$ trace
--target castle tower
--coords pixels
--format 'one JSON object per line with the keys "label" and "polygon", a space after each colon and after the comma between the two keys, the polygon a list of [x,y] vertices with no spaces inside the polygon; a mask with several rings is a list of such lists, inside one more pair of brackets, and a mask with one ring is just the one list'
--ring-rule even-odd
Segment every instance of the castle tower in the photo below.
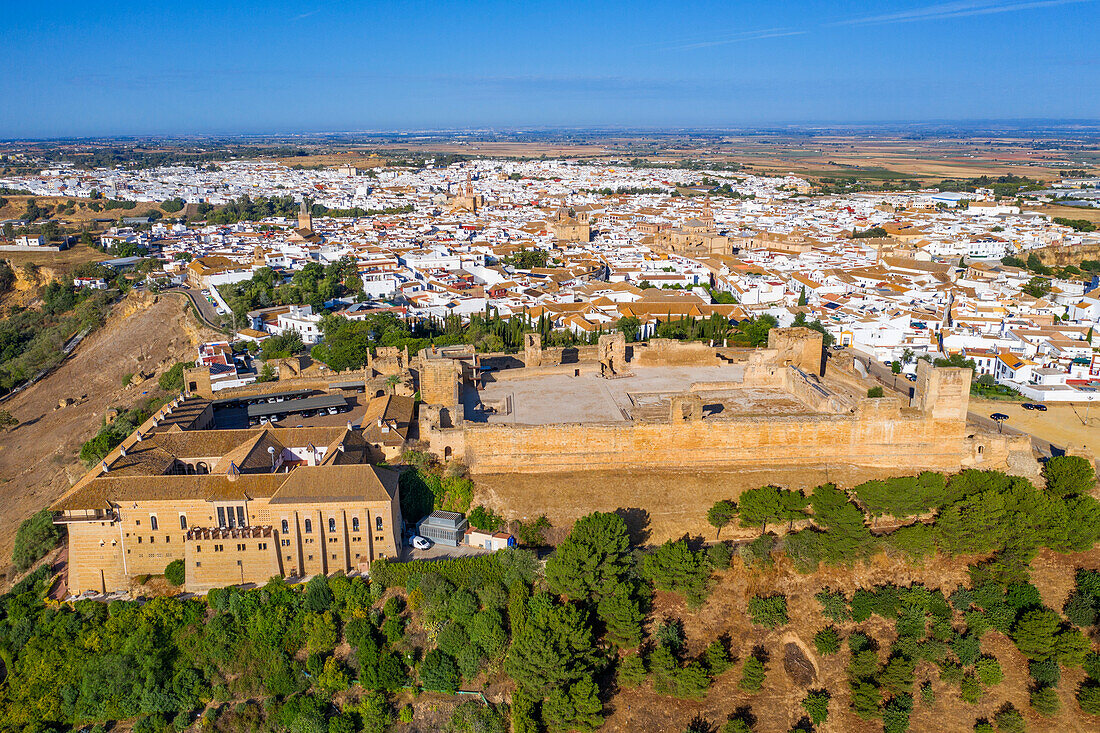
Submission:
{"label": "castle tower", "polygon": [[298,229],[312,231],[312,217],[310,208],[307,199],[303,198],[300,207],[298,215]]}

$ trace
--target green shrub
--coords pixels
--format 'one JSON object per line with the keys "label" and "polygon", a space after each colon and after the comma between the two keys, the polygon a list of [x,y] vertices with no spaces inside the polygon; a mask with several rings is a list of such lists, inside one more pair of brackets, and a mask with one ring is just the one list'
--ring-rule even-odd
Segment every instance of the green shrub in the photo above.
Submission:
{"label": "green shrub", "polygon": [[829,694],[825,689],[810,690],[802,702],[802,706],[806,711],[814,725],[819,725],[825,722],[828,717],[828,706],[830,698]]}
{"label": "green shrub", "polygon": [[641,655],[635,653],[623,657],[619,663],[616,678],[619,686],[625,689],[637,687],[645,681],[647,672],[644,660]]}
{"label": "green shrub", "polygon": [[870,720],[879,716],[880,710],[881,690],[870,681],[866,680],[850,680],[850,703],[853,710],[861,719]]}
{"label": "green shrub", "polygon": [[752,541],[738,546],[738,554],[742,559],[746,567],[760,569],[769,567],[774,563],[772,554],[775,550],[778,541],[774,534],[761,534]]}
{"label": "green shrub", "polygon": [[831,626],[827,626],[818,631],[814,638],[814,644],[819,654],[826,656],[836,653],[840,648],[840,640],[839,635],[835,627]]}
{"label": "green shrub", "polygon": [[884,392],[883,387],[879,386],[868,388],[867,393],[867,398],[880,398],[884,397]]}
{"label": "green shrub", "polygon": [[178,587],[184,585],[185,579],[185,564],[183,560],[174,560],[167,565],[164,572],[164,576],[167,581],[173,585]]}
{"label": "green shrub", "polygon": [[758,691],[762,686],[766,676],[765,664],[759,657],[754,654],[748,657],[743,665],[742,676],[739,685],[742,689],[753,692]]}
{"label": "green shrub", "polygon": [[983,685],[990,687],[998,685],[1003,681],[1004,677],[1003,671],[999,662],[994,656],[983,656],[976,661],[975,666],[975,670]]}
{"label": "green shrub", "polygon": [[1083,711],[1091,715],[1100,716],[1100,682],[1094,679],[1087,679],[1079,688],[1077,694],[1077,700],[1079,705]]}
{"label": "green shrub", "polygon": [[1040,686],[1032,691],[1030,695],[1030,705],[1043,716],[1054,716],[1059,712],[1061,703],[1055,688],[1044,686]]}
{"label": "green shrub", "polygon": [[980,701],[984,693],[980,680],[974,674],[966,674],[962,679],[960,685],[960,696],[963,701],[971,704],[975,704]]}
{"label": "green shrub", "polygon": [[932,707],[935,703],[935,693],[931,683],[931,681],[926,681],[921,684],[920,689],[921,703],[927,707]]}
{"label": "green shrub", "polygon": [[431,650],[426,655],[420,666],[419,673],[420,682],[425,689],[453,694],[458,687],[459,677],[458,670],[454,661],[451,657],[438,650]]}
{"label": "green shrub", "polygon": [[788,624],[787,605],[786,597],[780,594],[776,594],[768,596],[753,596],[748,602],[748,610],[754,624],[760,625],[769,628],[774,628]]}
{"label": "green shrub", "polygon": [[22,572],[28,569],[37,561],[51,550],[61,541],[63,534],[61,527],[53,523],[53,514],[47,509],[42,509],[23,522],[18,529],[14,543],[13,564],[18,572]]}
{"label": "green shrub", "polygon": [[371,566],[372,588],[376,582],[382,587],[398,587],[415,588],[421,577],[429,573],[438,575],[459,587],[470,587],[475,576],[483,582],[493,581],[510,585],[509,580],[515,578],[529,581],[534,577],[535,565],[533,554],[525,550],[507,549],[492,554],[458,558],[441,561],[417,561],[394,563],[384,558],[374,561]]}
{"label": "green shrub", "polygon": [[505,521],[502,517],[493,511],[482,506],[478,505],[471,510],[468,515],[469,524],[480,530],[490,532],[494,532],[504,525]]}
{"label": "green shrub", "polygon": [[838,623],[841,623],[850,619],[851,615],[848,610],[848,604],[847,599],[843,592],[839,591],[832,591],[826,588],[816,594],[815,598],[822,607],[822,614]]}
{"label": "green shrub", "polygon": [[894,656],[889,659],[884,667],[880,676],[881,684],[886,691],[896,696],[910,693],[913,685],[915,664],[912,659],[902,656]]}
{"label": "green shrub", "polygon": [[1025,733],[1026,729],[1026,725],[1022,714],[1010,704],[1006,704],[994,717],[998,733]]}
{"label": "green shrub", "polygon": [[905,694],[894,697],[888,700],[883,707],[883,733],[905,733],[909,727],[909,721],[912,708],[912,695]]}
{"label": "green shrub", "polygon": [[902,553],[912,562],[919,562],[933,555],[935,551],[934,530],[930,525],[919,523],[912,525],[901,527],[883,537],[884,544]]}
{"label": "green shrub", "polygon": [[1086,656],[1083,666],[1086,675],[1096,680],[1100,680],[1100,653],[1092,652]]}
{"label": "green shrub", "polygon": [[671,539],[643,557],[641,565],[641,576],[654,583],[657,588],[678,593],[683,596],[691,607],[699,607],[707,598],[711,567],[703,552],[692,550],[686,540],[671,541]]}
{"label": "green shrub", "polygon": [[194,368],[194,362],[178,362],[161,374],[158,380],[158,385],[162,390],[172,393],[177,393],[183,391],[183,373],[185,369]]}
{"label": "green shrub", "polygon": [[1062,455],[1053,457],[1046,461],[1043,466],[1043,475],[1047,485],[1047,490],[1054,495],[1063,497],[1079,494],[1088,494],[1095,484],[1095,473],[1090,460],[1077,456]]}
{"label": "green shrub", "polygon": [[732,663],[729,652],[723,639],[715,639],[706,649],[703,657],[705,665],[712,676],[717,676],[728,670]]}

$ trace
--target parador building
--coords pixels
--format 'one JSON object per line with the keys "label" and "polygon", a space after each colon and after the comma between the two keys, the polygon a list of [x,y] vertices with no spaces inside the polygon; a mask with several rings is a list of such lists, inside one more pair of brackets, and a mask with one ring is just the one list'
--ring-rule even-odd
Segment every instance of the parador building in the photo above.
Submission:
{"label": "parador building", "polygon": [[183,429],[173,414],[198,415],[188,425],[195,428],[211,410],[209,400],[179,398],[147,422],[53,505],[55,522],[67,525],[69,548],[69,590],[73,594],[127,590],[133,576],[163,573],[169,562],[182,559],[186,565],[186,590],[198,592],[225,585],[266,582],[274,576],[305,577],[320,573],[365,572],[374,559],[397,556],[401,522],[397,472],[369,464],[369,447],[358,432],[346,427],[232,429]]}

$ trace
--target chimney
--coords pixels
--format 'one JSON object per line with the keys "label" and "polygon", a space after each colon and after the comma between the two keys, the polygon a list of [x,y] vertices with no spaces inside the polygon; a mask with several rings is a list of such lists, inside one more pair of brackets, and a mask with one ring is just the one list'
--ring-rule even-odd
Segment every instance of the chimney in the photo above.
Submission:
{"label": "chimney", "polygon": [[124,457],[127,455],[127,451],[125,446],[124,445],[120,445],[120,455]]}
{"label": "chimney", "polygon": [[106,461],[102,461],[102,468],[104,473],[109,473],[109,467]]}

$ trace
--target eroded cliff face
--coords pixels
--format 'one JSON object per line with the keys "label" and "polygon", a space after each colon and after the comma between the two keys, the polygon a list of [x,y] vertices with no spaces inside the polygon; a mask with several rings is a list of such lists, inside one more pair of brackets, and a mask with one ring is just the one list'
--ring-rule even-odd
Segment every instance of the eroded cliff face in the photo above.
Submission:
{"label": "eroded cliff face", "polygon": [[[62,275],[61,271],[53,267],[41,266],[27,268],[18,264],[12,266],[15,278],[12,288],[9,292],[0,297],[0,308],[6,314],[8,307],[18,307],[22,308],[30,306],[39,298],[39,291],[45,284],[55,279],[61,279]],[[1,252],[0,259],[4,259]]]}

